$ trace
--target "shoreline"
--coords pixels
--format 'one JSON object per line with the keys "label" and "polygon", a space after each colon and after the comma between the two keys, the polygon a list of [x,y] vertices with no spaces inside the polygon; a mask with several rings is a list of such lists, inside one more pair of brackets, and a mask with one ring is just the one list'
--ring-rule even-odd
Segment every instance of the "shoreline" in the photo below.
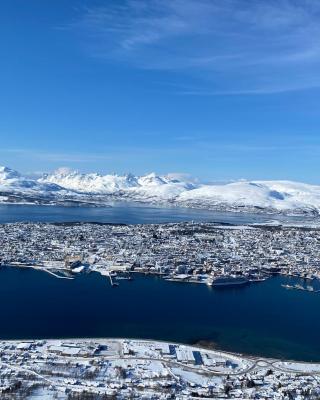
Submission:
{"label": "shoreline", "polygon": [[109,198],[105,202],[93,201],[69,200],[53,202],[22,201],[20,202],[0,202],[0,206],[23,206],[48,207],[75,208],[88,208],[95,209],[112,208],[116,205],[121,205],[124,209],[131,206],[145,208],[168,209],[175,210],[175,209],[199,211],[217,213],[223,214],[240,215],[240,216],[248,214],[256,217],[263,216],[274,218],[280,217],[283,218],[311,218],[320,220],[320,211],[302,209],[300,212],[292,209],[284,210],[280,210],[269,208],[262,208],[254,206],[227,206],[222,203],[221,206],[207,205],[197,205],[180,203],[176,203],[173,201],[164,201],[152,202],[136,199],[119,199]]}
{"label": "shoreline", "polygon": [[[198,345],[197,343],[193,344],[188,344],[179,342],[148,338],[114,337],[61,337],[59,338],[50,338],[16,339],[0,339],[0,343],[27,343],[42,342],[42,341],[55,343],[62,342],[73,342],[77,343],[94,342],[100,343],[111,342],[130,342],[156,344],[159,343],[190,348],[194,351],[202,351],[209,352],[215,356],[232,357],[239,359],[247,359],[253,361],[265,361],[269,363],[292,363],[309,366],[313,365],[319,367],[319,371],[312,372],[320,376],[320,362],[302,361],[291,359],[276,358],[274,357],[254,356],[249,354],[236,352],[227,351],[217,348],[211,348]],[[302,372],[300,371],[296,373]]]}
{"label": "shoreline", "polygon": [[[205,341],[208,339],[203,339],[199,336],[191,341],[187,341],[177,342],[170,340],[170,342],[181,344],[183,343],[188,346],[193,346],[205,349],[224,352],[224,353],[237,354],[250,358],[258,359],[262,358],[267,359],[275,359],[275,356],[262,355],[259,351],[255,352],[255,351],[247,353],[244,351],[239,352],[230,350],[225,350],[217,344],[214,346],[205,346],[200,343]],[[287,360],[297,362],[316,363],[320,363],[320,361],[315,361],[310,357],[302,357],[298,355],[298,359],[293,358],[276,358],[279,360]],[[4,266],[2,267],[9,270],[11,269],[19,271],[19,270],[24,271],[33,270],[36,272],[44,272],[48,273],[49,272],[38,268],[30,267],[8,266]],[[17,342],[27,340],[35,340],[39,339],[36,335],[27,339],[23,338],[11,339],[0,338],[1,341],[12,341]],[[48,335],[44,335],[40,340],[59,340],[59,338],[68,339],[74,339],[73,335],[69,336],[62,336],[55,338],[53,338]],[[158,279],[158,275],[150,273],[148,274],[137,272],[137,274],[143,279],[147,277]],[[141,339],[139,340],[162,341],[166,342],[166,339],[155,339],[151,335],[149,339]],[[94,335],[91,337],[78,337],[77,340],[95,339],[98,336]],[[105,278],[97,271],[92,271],[90,274],[96,275],[101,279]],[[234,288],[223,288],[224,293],[230,289],[232,293]],[[75,277],[68,280],[76,281],[78,274],[75,274]],[[282,278],[282,276],[276,276],[268,278],[270,279]],[[138,339],[139,335],[133,335],[132,340]],[[221,287],[214,291],[221,293]],[[102,339],[106,337],[102,334],[100,337]],[[134,280],[130,285],[134,285]],[[116,291],[119,289],[111,289]],[[56,277],[51,277],[55,280]],[[193,286],[200,286],[198,285],[190,285]],[[208,342],[211,342],[209,338]],[[106,283],[110,283],[106,281]]]}
{"label": "shoreline", "polygon": [[42,398],[59,398],[66,400],[81,395],[97,400],[104,399],[106,395],[121,399],[130,398],[148,398],[165,400],[173,398],[232,398],[245,399],[252,398],[253,390],[256,398],[274,399],[279,390],[285,395],[289,389],[297,395],[301,395],[301,388],[307,388],[307,393],[314,395],[319,394],[320,372],[320,364],[311,364],[262,358],[251,358],[238,354],[205,349],[172,342],[123,338],[95,338],[77,339],[10,341],[0,341],[0,393],[9,393],[17,398],[28,389],[29,399]]}

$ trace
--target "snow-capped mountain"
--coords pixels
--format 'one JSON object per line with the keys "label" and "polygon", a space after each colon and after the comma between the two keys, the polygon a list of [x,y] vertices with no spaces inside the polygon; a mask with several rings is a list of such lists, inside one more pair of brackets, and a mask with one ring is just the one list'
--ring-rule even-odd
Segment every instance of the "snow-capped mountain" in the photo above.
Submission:
{"label": "snow-capped mountain", "polygon": [[66,168],[61,168],[50,174],[46,174],[37,181],[41,183],[52,183],[60,186],[64,188],[76,191],[80,193],[110,194],[120,190],[127,189],[131,187],[135,187],[139,185],[136,177],[130,174],[122,176],[116,175],[101,175],[96,173],[82,174],[76,171],[73,171]]}
{"label": "snow-capped mountain", "polygon": [[234,208],[257,208],[273,210],[281,212],[291,210],[320,211],[320,186],[288,181],[256,181],[252,182],[243,181],[220,185],[204,185],[196,189],[182,193],[176,201],[187,206],[202,206],[208,208],[232,206]]}
{"label": "snow-capped mountain", "polygon": [[139,185],[144,186],[159,186],[163,185],[167,183],[163,178],[158,176],[154,173],[152,173],[145,176],[138,178],[138,181]]}
{"label": "snow-capped mountain", "polygon": [[78,200],[76,194],[69,191],[56,184],[48,182],[41,182],[37,180],[24,177],[16,171],[13,170],[7,167],[0,167],[0,203],[19,203],[42,204],[66,204],[66,201],[73,203]]}
{"label": "snow-capped mountain", "polygon": [[187,207],[197,207],[216,210],[251,211],[261,211],[289,213],[304,212],[320,214],[320,186],[288,181],[242,181],[220,184],[200,184],[193,180],[185,178],[184,174],[157,175],[153,173],[143,176],[109,174],[105,175],[94,173],[84,174],[64,168],[58,170],[39,179],[32,179],[24,177],[17,172],[5,167],[0,167],[0,202],[19,202],[26,201],[34,203],[67,204],[73,203],[104,205],[111,201],[120,200],[136,201],[155,204],[172,204]]}
{"label": "snow-capped mountain", "polygon": [[12,181],[20,178],[20,177],[19,173],[9,168],[4,166],[0,166],[0,184],[4,184],[7,182],[11,180]]}
{"label": "snow-capped mountain", "polygon": [[64,168],[56,171],[52,174],[46,175],[38,181],[42,183],[54,183],[66,189],[88,194],[100,194],[119,195],[142,201],[153,200],[170,200],[177,196],[181,193],[194,187],[193,185],[174,179],[169,176],[159,176],[153,173],[143,176],[137,177],[131,174],[123,175],[101,175],[94,173],[84,174]]}
{"label": "snow-capped mountain", "polygon": [[62,190],[62,188],[57,185],[44,182],[39,182],[35,180],[26,178],[22,176],[17,172],[7,167],[0,166],[0,190],[31,191],[39,192],[39,191],[43,192],[47,192],[56,191]]}

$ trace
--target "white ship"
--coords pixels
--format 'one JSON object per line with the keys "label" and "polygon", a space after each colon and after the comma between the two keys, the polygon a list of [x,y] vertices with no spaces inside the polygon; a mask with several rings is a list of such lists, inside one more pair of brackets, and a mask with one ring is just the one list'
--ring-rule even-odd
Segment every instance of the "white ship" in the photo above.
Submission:
{"label": "white ship", "polygon": [[248,280],[246,277],[240,276],[220,276],[208,280],[208,285],[215,287],[226,286],[244,285],[250,282]]}

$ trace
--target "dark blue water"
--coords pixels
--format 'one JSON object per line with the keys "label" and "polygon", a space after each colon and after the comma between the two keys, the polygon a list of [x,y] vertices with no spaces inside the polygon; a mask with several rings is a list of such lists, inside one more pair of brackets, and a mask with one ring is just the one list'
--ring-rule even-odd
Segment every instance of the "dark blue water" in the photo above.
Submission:
{"label": "dark blue water", "polygon": [[5,339],[35,338],[86,337],[124,337],[149,338],[188,343],[194,343],[200,340],[209,340],[214,342],[217,347],[225,350],[271,357],[276,357],[310,361],[320,361],[320,295],[306,292],[285,290],[280,285],[286,279],[278,277],[242,288],[216,290],[200,284],[187,284],[168,282],[152,276],[145,277],[135,276],[135,281],[120,281],[120,287],[112,288],[108,280],[97,274],[81,275],[72,281],[57,279],[43,272],[31,270],[23,270],[3,267],[0,271],[0,313],[1,317],[0,338]]}
{"label": "dark blue water", "polygon": [[76,222],[80,221],[89,222],[99,222],[136,224],[145,223],[163,223],[187,221],[201,221],[220,222],[236,224],[263,223],[271,220],[286,221],[301,221],[301,217],[289,217],[258,214],[236,213],[218,212],[174,207],[170,208],[166,207],[155,207],[140,205],[136,203],[126,203],[114,202],[111,207],[75,207],[55,206],[21,205],[0,205],[0,223],[27,221],[46,222]]}
{"label": "dark blue water", "polygon": [[[0,273],[0,338],[9,339],[51,337],[133,337],[150,338],[188,343],[194,343],[200,340],[210,340],[221,349],[264,356],[320,361],[320,321],[319,317],[320,295],[306,292],[284,290],[280,285],[284,278],[274,278],[262,283],[242,288],[222,290],[213,290],[204,285],[195,285],[167,282],[154,277],[137,278],[134,282],[121,281],[120,287],[112,288],[106,279],[95,274],[80,276],[75,280],[59,280],[41,272],[1,268]],[[23,221],[54,222],[71,221],[83,221],[121,223],[157,223],[187,221],[212,221],[237,224],[263,223],[275,218],[280,221],[301,221],[301,218],[214,212],[179,208],[149,207],[127,203],[114,203],[112,207],[105,208],[48,206],[0,205],[0,223]]]}

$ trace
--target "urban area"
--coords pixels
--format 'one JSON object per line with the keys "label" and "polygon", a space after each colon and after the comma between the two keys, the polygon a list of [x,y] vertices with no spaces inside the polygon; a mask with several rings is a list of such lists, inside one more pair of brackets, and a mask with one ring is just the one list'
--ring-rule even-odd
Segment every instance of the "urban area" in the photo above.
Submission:
{"label": "urban area", "polygon": [[[94,272],[99,273],[115,287],[121,284],[121,279],[134,279],[134,273],[158,274],[164,279],[190,284],[199,283],[214,287],[257,284],[277,273],[300,278],[305,284],[292,286],[284,285],[286,289],[296,289],[317,292],[315,288],[320,276],[320,230],[304,227],[263,225],[237,226],[224,224],[187,222],[181,223],[142,225],[132,225],[89,223],[12,223],[0,225],[0,262],[3,267],[30,268],[43,271],[59,279],[74,279],[77,274]],[[271,399],[320,399],[320,364],[302,363],[250,357],[217,351],[203,343],[201,348],[172,343],[126,339],[62,339],[53,340],[0,341],[0,398],[5,400],[20,399],[96,400],[115,399],[183,399],[200,398]]]}
{"label": "urban area", "polygon": [[313,284],[320,279],[320,230],[311,228],[282,226],[241,226],[219,225],[212,223],[190,223],[179,223],[144,225],[120,225],[89,223],[16,223],[0,225],[0,263],[5,266],[26,267],[43,270],[59,278],[71,279],[78,273],[97,272],[106,277],[114,287],[120,284],[120,279],[132,279],[135,273],[148,273],[161,275],[164,279],[181,282],[200,283],[215,287],[258,283],[275,274],[303,278],[304,285],[282,285],[287,289],[296,289],[317,292],[317,286]]}
{"label": "urban area", "polygon": [[252,358],[200,348],[162,342],[122,339],[70,339],[66,340],[0,341],[0,396],[2,400],[25,399],[39,400],[44,399],[86,400],[127,399],[197,399],[201,398],[220,399],[320,399],[320,364],[288,362],[271,359]]}

